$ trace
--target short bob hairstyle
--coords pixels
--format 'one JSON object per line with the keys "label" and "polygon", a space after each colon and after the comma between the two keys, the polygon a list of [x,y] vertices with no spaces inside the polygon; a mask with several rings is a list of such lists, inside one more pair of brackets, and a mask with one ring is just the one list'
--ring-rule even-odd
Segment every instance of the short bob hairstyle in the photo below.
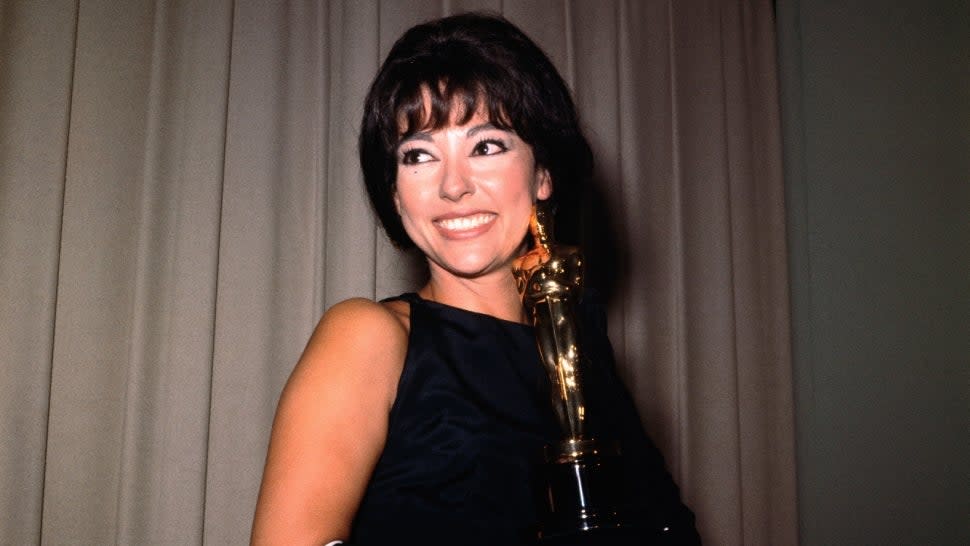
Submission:
{"label": "short bob hairstyle", "polygon": [[[518,28],[501,16],[478,13],[467,13],[434,20],[411,28],[394,44],[375,79],[366,98],[359,143],[359,153],[366,187],[373,207],[391,241],[399,248],[412,248],[414,244],[406,233],[394,204],[397,163],[397,148],[402,139],[415,132],[441,128],[449,122],[452,107],[458,103],[463,124],[479,110],[486,111],[490,122],[503,129],[513,131],[532,148],[537,168],[545,168],[550,175],[561,228],[576,229],[576,225],[579,196],[592,170],[592,156],[589,145],[582,133],[574,105],[565,82],[542,50]],[[431,94],[431,112],[425,112],[422,97],[424,88]]]}

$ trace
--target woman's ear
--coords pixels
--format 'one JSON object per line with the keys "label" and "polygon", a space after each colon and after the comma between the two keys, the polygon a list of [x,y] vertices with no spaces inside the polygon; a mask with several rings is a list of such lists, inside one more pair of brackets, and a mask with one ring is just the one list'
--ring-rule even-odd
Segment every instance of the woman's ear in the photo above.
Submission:
{"label": "woman's ear", "polygon": [[541,200],[545,200],[551,197],[553,190],[552,181],[547,169],[540,167],[537,171],[536,199]]}

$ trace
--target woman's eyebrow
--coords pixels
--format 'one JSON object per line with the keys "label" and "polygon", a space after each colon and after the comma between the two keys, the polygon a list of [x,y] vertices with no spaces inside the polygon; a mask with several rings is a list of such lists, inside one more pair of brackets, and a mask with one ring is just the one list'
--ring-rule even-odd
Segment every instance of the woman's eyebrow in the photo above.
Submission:
{"label": "woman's eyebrow", "polygon": [[466,132],[466,138],[473,137],[479,133],[488,130],[504,130],[497,126],[493,123],[489,121],[469,128]]}
{"label": "woman's eyebrow", "polygon": [[398,147],[410,141],[416,140],[428,142],[433,142],[433,140],[430,132],[426,131],[418,131],[405,136],[398,142]]}

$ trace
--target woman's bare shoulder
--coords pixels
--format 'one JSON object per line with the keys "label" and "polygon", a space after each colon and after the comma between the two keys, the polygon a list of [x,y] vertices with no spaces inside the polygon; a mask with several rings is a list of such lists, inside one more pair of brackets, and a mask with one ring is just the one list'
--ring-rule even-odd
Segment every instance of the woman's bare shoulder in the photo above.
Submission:
{"label": "woman's bare shoulder", "polygon": [[407,344],[407,330],[406,311],[399,307],[385,304],[362,298],[353,298],[337,303],[325,312],[310,339],[301,362],[333,366],[338,365],[352,369],[360,367],[362,372],[389,372],[393,375],[400,373]]}
{"label": "woman's bare shoulder", "polygon": [[338,303],[324,313],[283,391],[274,423],[253,530],[253,543],[323,543],[349,534],[350,524],[386,439],[389,413],[394,401],[407,347],[407,332],[394,310],[370,300],[355,298]]}
{"label": "woman's bare shoulder", "polygon": [[394,300],[387,302],[379,302],[360,297],[356,297],[341,301],[329,308],[321,319],[321,324],[325,321],[336,322],[350,321],[355,322],[364,322],[368,325],[381,326],[390,326],[392,319],[400,324],[399,316],[403,311],[406,315],[407,304],[399,300]]}

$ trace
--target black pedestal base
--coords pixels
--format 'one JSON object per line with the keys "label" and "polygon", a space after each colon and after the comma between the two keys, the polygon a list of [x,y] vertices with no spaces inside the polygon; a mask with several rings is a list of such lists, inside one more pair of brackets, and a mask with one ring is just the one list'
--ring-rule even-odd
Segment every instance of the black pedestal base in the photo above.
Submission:
{"label": "black pedestal base", "polygon": [[622,537],[631,526],[627,494],[624,488],[622,466],[618,454],[596,451],[589,453],[562,454],[554,460],[545,464],[546,497],[540,505],[543,511],[540,515],[540,536],[542,544],[559,545],[572,544],[569,537],[611,536]]}

